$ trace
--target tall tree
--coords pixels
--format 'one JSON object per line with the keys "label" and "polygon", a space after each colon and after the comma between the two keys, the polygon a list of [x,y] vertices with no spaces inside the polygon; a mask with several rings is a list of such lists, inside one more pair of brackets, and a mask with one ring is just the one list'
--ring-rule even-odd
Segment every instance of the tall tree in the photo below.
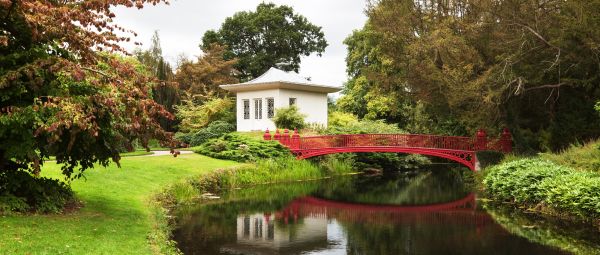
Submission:
{"label": "tall tree", "polygon": [[201,47],[206,50],[214,43],[227,46],[226,59],[238,58],[238,62],[235,66],[241,73],[241,78],[244,80],[257,77],[265,72],[271,67],[277,67],[289,71],[298,71],[302,55],[307,56],[315,52],[320,56],[327,46],[321,27],[312,24],[303,16],[294,13],[290,6],[260,3],[254,12],[239,12],[227,18],[218,31],[209,30],[203,35]]}
{"label": "tall tree", "polygon": [[142,8],[145,3],[157,4],[163,1],[156,0],[45,1],[29,0],[1,0],[0,6],[0,104],[0,171],[31,170],[39,173],[40,166],[49,155],[55,155],[58,163],[63,164],[63,173],[69,177],[78,176],[96,163],[107,165],[110,159],[119,163],[119,150],[124,146],[131,146],[131,142],[136,139],[146,143],[152,137],[168,142],[170,135],[162,130],[155,119],[170,114],[153,100],[148,92],[153,80],[139,71],[143,69],[136,60],[106,53],[102,51],[124,51],[118,44],[130,38],[116,35],[116,31],[127,31],[112,22],[115,16],[112,10],[117,6]]}
{"label": "tall tree", "polygon": [[237,60],[224,60],[225,47],[214,43],[211,47],[207,48],[205,53],[195,61],[183,61],[175,75],[175,78],[184,94],[182,103],[176,107],[177,111],[177,116],[180,123],[179,127],[181,132],[194,132],[205,127],[213,121],[220,120],[235,124],[235,102],[230,98],[231,93],[219,88],[219,85],[236,83],[240,80],[234,76],[236,70],[233,67]]}
{"label": "tall tree", "polygon": [[[599,120],[593,113],[593,105],[600,95],[600,63],[598,59],[600,35],[596,29],[600,24],[596,14],[600,9],[600,1],[566,1],[554,0],[538,2],[521,0],[513,1],[482,0],[478,1],[396,0],[370,1],[367,10],[369,18],[365,27],[348,38],[348,71],[352,78],[346,89],[348,97],[341,106],[367,116],[370,110],[377,113],[378,106],[387,116],[396,114],[398,123],[407,120],[402,112],[395,114],[402,104],[409,104],[413,110],[420,101],[438,126],[453,123],[463,126],[471,133],[481,127],[493,129],[506,125],[512,127],[520,149],[559,149],[576,140],[583,140],[600,135],[596,128]],[[368,97],[379,99],[362,105],[351,103]]]}
{"label": "tall tree", "polygon": [[224,60],[224,55],[226,51],[225,47],[217,44],[214,44],[209,47],[205,48],[205,53],[195,61],[184,61],[179,67],[175,75],[175,79],[178,83],[182,91],[184,91],[188,100],[193,100],[200,103],[214,97],[221,98],[232,95],[229,92],[219,88],[219,85],[238,83],[240,81],[234,76],[236,71],[234,67],[238,59]]}
{"label": "tall tree", "polygon": [[[165,107],[170,113],[175,114],[175,106],[181,102],[181,92],[176,82],[174,82],[174,76],[172,68],[170,64],[164,60],[158,31],[155,31],[151,40],[150,46],[148,50],[135,50],[134,54],[139,61],[146,66],[154,77],[160,81],[156,83],[152,89],[153,100]],[[164,117],[160,119],[160,124],[165,130],[172,131],[176,130],[177,121],[174,119]]]}

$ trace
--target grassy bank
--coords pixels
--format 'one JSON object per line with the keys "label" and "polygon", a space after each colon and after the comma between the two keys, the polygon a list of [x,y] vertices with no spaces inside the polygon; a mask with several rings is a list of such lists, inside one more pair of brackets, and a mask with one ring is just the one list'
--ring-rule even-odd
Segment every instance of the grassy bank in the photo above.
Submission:
{"label": "grassy bank", "polygon": [[499,201],[510,202],[529,211],[534,211],[566,218],[581,219],[598,223],[600,218],[600,173],[597,167],[600,156],[599,143],[596,142],[582,146],[573,147],[559,154],[542,154],[537,157],[524,159],[514,158],[485,170],[483,182],[484,188],[491,197]]}
{"label": "grassy bank", "polygon": [[199,175],[193,178],[189,178],[185,181],[176,183],[165,189],[157,198],[166,208],[170,208],[178,204],[188,203],[192,201],[197,201],[200,195],[208,192],[213,193],[220,193],[223,191],[230,190],[258,185],[289,182],[292,181],[303,181],[320,179],[338,175],[345,175],[354,173],[351,166],[342,162],[337,162],[319,165],[310,161],[304,160],[296,160],[293,156],[280,158],[260,160],[253,164],[247,164],[236,167],[225,168]]}
{"label": "grassy bank", "polygon": [[[75,212],[62,215],[28,215],[0,216],[0,254],[148,254],[157,253],[162,244],[150,245],[148,238],[153,229],[164,227],[164,223],[154,221],[162,212],[151,206],[149,198],[166,186],[179,180],[209,172],[215,169],[238,165],[234,162],[214,159],[194,154],[188,154],[174,158],[170,156],[150,157],[129,157],[122,160],[122,169],[113,165],[107,168],[96,168],[86,172],[87,179],[74,180],[72,187],[78,199],[83,202],[84,207]],[[53,177],[60,177],[60,166],[48,161],[41,173]],[[153,240],[163,240],[154,233]]]}

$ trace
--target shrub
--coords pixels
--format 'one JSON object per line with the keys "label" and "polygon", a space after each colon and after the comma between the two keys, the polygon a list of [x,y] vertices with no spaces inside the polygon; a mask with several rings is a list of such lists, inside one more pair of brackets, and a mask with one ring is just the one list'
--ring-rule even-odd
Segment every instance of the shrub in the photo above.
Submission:
{"label": "shrub", "polygon": [[29,211],[41,213],[56,213],[62,211],[66,204],[74,200],[74,196],[69,186],[60,181],[47,178],[40,178],[32,176],[30,173],[22,171],[6,171],[0,173],[0,212],[16,211],[17,212],[25,212]]}
{"label": "shrub", "polygon": [[390,124],[386,123],[382,120],[362,120],[357,122],[350,122],[346,125],[342,126],[332,126],[325,130],[322,134],[402,134],[407,133],[394,124]]}
{"label": "shrub", "polygon": [[493,196],[503,200],[512,200],[526,204],[534,204],[543,203],[559,211],[590,218],[596,218],[600,216],[600,174],[593,172],[579,172],[567,167],[557,165],[549,161],[538,159],[522,159],[505,163],[488,169],[489,173],[484,178],[483,182],[487,191]]}
{"label": "shrub", "polygon": [[594,141],[583,145],[573,145],[567,149],[559,153],[560,154],[543,153],[539,156],[559,164],[569,166],[581,170],[600,172],[600,141]]}
{"label": "shrub", "polygon": [[535,204],[543,201],[544,196],[540,190],[540,183],[547,178],[566,174],[573,170],[557,165],[549,161],[538,159],[522,159],[501,164],[488,169],[489,173],[485,177],[483,183],[487,191],[496,197],[502,200],[513,200],[517,202]]}
{"label": "shrub", "polygon": [[350,125],[359,122],[358,118],[354,115],[350,113],[334,111],[334,112],[329,113],[328,120],[328,126],[331,127],[342,127]]}
{"label": "shrub", "polygon": [[290,155],[289,150],[276,141],[267,141],[254,139],[236,134],[227,134],[217,139],[212,139],[205,143],[194,149],[194,152],[215,158],[232,160],[242,162],[254,161],[263,158],[271,158],[284,157]]}
{"label": "shrub", "polygon": [[544,198],[544,202],[553,207],[576,214],[580,216],[600,216],[600,175],[588,172],[572,172],[574,173],[547,178],[540,183],[539,188]]}
{"label": "shrub", "polygon": [[229,98],[212,98],[202,103],[199,103],[193,100],[184,100],[182,104],[176,107],[177,111],[176,115],[181,122],[179,126],[180,130],[186,132],[196,132],[214,122],[219,120],[231,123],[235,122],[235,104],[233,100]]}
{"label": "shrub", "polygon": [[235,126],[227,122],[223,121],[215,121],[211,123],[206,127],[194,133],[178,133],[176,136],[177,139],[190,145],[191,146],[197,146],[208,141],[208,140],[219,137],[227,133],[235,131]]}
{"label": "shrub", "polygon": [[306,125],[305,121],[306,115],[300,113],[298,107],[293,105],[289,107],[279,108],[277,109],[273,118],[273,121],[278,128],[285,129],[303,129]]}

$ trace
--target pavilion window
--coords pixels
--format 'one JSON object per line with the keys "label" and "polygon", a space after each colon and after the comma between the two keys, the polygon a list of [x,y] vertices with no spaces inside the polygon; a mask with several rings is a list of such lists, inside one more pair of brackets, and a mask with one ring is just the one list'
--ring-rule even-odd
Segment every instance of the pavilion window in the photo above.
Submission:
{"label": "pavilion window", "polygon": [[244,99],[243,102],[243,107],[244,119],[250,119],[250,103],[248,99]]}
{"label": "pavilion window", "polygon": [[254,99],[255,120],[256,119],[262,119],[262,99],[260,98],[256,98],[258,99]]}
{"label": "pavilion window", "polygon": [[267,98],[267,117],[270,119],[274,117],[274,98]]}
{"label": "pavilion window", "polygon": [[296,105],[296,103],[297,99],[295,98],[289,98],[289,106]]}

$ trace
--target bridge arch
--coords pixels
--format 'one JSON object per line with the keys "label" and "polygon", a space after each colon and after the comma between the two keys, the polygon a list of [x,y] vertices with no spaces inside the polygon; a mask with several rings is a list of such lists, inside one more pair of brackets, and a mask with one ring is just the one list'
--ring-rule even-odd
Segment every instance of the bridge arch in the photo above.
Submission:
{"label": "bridge arch", "polygon": [[298,159],[305,159],[317,156],[332,154],[343,153],[372,152],[404,153],[407,154],[415,154],[431,156],[448,159],[468,167],[471,171],[475,171],[477,161],[475,153],[471,151],[445,150],[437,149],[414,148],[392,147],[379,147],[376,146],[372,147],[354,147],[332,148],[323,148],[316,150],[292,150],[292,152],[296,154]]}
{"label": "bridge arch", "polygon": [[415,154],[425,155],[448,159],[466,166],[473,171],[477,171],[478,163],[476,155],[477,151],[491,150],[509,154],[512,150],[512,137],[508,129],[504,129],[500,137],[496,139],[488,139],[485,130],[479,130],[475,137],[466,137],[410,134],[345,134],[301,137],[295,129],[292,136],[286,128],[281,135],[278,129],[272,137],[268,129],[263,136],[265,140],[276,140],[296,155],[298,159],[304,159],[316,156],[339,153],[366,152],[385,152]]}

